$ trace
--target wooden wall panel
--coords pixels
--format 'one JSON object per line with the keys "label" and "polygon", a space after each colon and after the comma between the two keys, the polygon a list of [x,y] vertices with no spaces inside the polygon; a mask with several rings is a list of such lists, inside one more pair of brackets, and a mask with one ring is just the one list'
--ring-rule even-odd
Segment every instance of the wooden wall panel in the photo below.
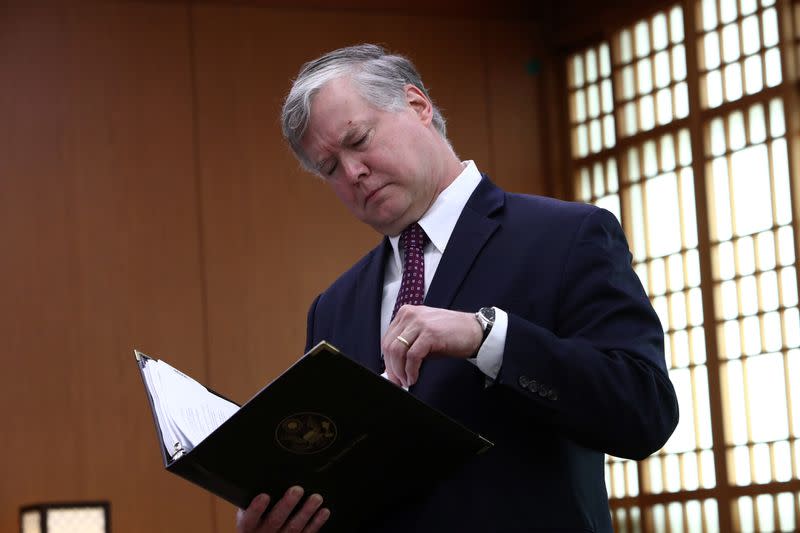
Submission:
{"label": "wooden wall panel", "polygon": [[20,0],[0,7],[0,208],[0,291],[5,305],[0,308],[0,416],[9,430],[1,432],[0,531],[16,530],[18,505],[44,500],[110,499],[114,531],[230,531],[234,520],[231,507],[161,470],[152,423],[131,352],[133,346],[165,359],[237,400],[244,400],[301,354],[305,333],[305,314],[312,298],[381,238],[351,217],[322,182],[302,172],[280,137],[278,113],[284,94],[301,63],[335,47],[371,40],[412,57],[446,116],[453,145],[509,190],[544,191],[538,147],[542,128],[528,123],[537,85],[519,66],[531,55],[530,24],[461,18],[282,9],[182,2],[39,3],[35,8]]}
{"label": "wooden wall panel", "polygon": [[485,24],[485,38],[491,147],[492,153],[493,179],[509,191],[545,195],[551,194],[549,182],[553,177],[547,174],[549,154],[546,150],[545,140],[549,134],[547,118],[540,113],[545,74],[542,70],[542,63],[547,59],[540,37],[539,23],[528,20],[488,20]]}
{"label": "wooden wall panel", "polygon": [[187,10],[182,7],[114,3],[70,8],[56,3],[31,7],[18,3],[0,10],[0,117],[0,279],[3,304],[0,308],[0,416],[4,429],[0,433],[0,531],[16,531],[18,505],[46,500],[110,499],[115,532],[212,530],[210,495],[162,472],[153,426],[131,351],[134,347],[158,353],[203,379],[205,374],[202,296],[197,225],[198,217],[192,142],[191,85]]}

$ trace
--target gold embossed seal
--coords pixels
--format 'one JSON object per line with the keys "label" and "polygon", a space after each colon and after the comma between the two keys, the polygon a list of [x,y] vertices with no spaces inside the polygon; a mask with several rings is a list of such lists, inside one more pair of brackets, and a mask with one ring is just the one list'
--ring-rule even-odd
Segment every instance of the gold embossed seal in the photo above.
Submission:
{"label": "gold embossed seal", "polygon": [[321,414],[312,412],[303,412],[288,416],[279,423],[276,429],[276,440],[280,446],[291,453],[304,455],[318,453],[330,447],[337,438],[337,427],[331,419]]}

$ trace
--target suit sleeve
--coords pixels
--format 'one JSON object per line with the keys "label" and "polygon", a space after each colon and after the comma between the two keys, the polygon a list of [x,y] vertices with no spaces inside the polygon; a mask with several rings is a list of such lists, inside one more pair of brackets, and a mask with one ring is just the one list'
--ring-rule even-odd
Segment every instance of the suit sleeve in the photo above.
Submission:
{"label": "suit sleeve", "polygon": [[551,331],[509,312],[506,343],[498,383],[515,389],[533,403],[532,408],[581,444],[620,457],[641,459],[660,449],[672,433],[678,422],[678,403],[664,360],[663,329],[631,265],[631,257],[624,234],[615,217],[605,210],[593,210],[583,219],[568,254],[561,283],[556,328]]}

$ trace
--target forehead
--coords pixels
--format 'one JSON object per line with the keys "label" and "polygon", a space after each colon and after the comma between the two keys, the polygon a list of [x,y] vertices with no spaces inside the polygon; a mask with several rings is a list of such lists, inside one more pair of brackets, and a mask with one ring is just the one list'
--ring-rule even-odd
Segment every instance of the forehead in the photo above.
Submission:
{"label": "forehead", "polygon": [[309,125],[309,129],[318,131],[328,127],[340,129],[358,119],[362,119],[372,109],[366,100],[362,97],[348,78],[337,78],[323,85],[313,99],[311,104]]}
{"label": "forehead", "polygon": [[308,125],[301,141],[304,151],[313,160],[322,156],[334,150],[344,142],[348,133],[375,120],[375,115],[379,112],[365,100],[355,88],[349,78],[336,78],[322,86],[312,100]]}

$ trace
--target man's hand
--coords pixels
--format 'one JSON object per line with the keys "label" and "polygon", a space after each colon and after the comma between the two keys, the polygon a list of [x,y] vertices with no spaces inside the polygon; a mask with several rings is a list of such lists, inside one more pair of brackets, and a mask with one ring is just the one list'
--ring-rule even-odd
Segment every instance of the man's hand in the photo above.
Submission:
{"label": "man's hand", "polygon": [[[423,306],[403,305],[386,331],[381,343],[381,347],[388,377],[394,383],[407,387],[417,382],[422,361],[431,355],[460,358],[468,358],[474,355],[480,347],[483,336],[482,328],[473,314]],[[402,340],[408,341],[407,346]]]}
{"label": "man's hand", "polygon": [[291,514],[303,496],[303,489],[297,485],[288,489],[282,499],[278,501],[265,517],[264,512],[269,504],[271,498],[266,494],[261,494],[255,497],[246,510],[239,509],[237,513],[237,533],[317,533],[330,516],[330,511],[325,508],[320,508],[323,500],[319,494],[312,494],[297,512]]}

